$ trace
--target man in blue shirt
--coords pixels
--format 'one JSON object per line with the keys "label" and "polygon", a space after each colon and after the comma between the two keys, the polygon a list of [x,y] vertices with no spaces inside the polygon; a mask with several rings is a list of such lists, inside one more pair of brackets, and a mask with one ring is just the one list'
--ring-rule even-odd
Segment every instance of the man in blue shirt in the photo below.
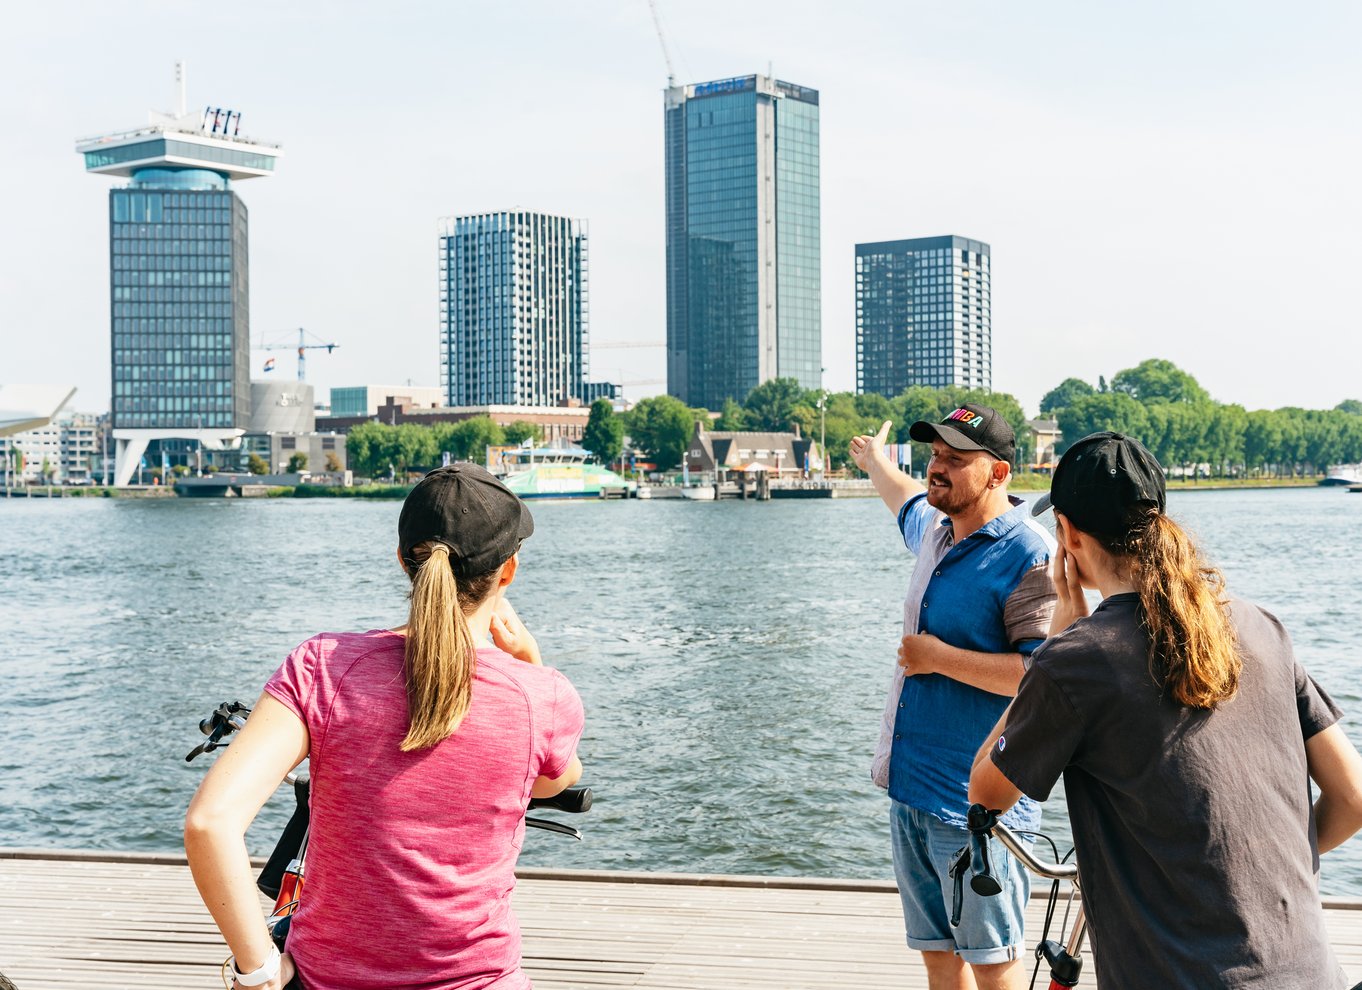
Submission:
{"label": "man in blue shirt", "polygon": [[[1055,602],[1049,564],[1055,541],[1030,516],[1023,502],[1006,493],[1016,446],[1012,429],[995,409],[967,403],[936,424],[918,421],[910,429],[911,439],[932,445],[925,486],[898,470],[883,452],[890,422],[875,435],[853,438],[850,453],[897,519],[906,545],[917,557],[906,597],[898,665],[886,706],[871,777],[891,798],[891,843],[909,947],[921,950],[931,990],[1018,990],[1026,983],[1022,964],[1023,914],[1030,883],[1025,871],[1007,855],[996,867],[1004,894],[990,898],[966,895],[959,927],[949,924],[954,883],[947,872],[955,852],[967,843],[968,782],[974,755],[1014,695],[1029,656],[1046,636]],[[1035,829],[1040,808],[1024,798],[1004,821],[1015,829]]]}

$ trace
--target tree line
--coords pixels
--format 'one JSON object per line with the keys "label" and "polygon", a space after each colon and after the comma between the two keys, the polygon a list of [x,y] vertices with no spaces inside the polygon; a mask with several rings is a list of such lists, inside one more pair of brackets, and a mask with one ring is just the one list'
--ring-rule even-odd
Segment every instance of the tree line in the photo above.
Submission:
{"label": "tree line", "polygon": [[[1166,360],[1152,359],[1092,384],[1070,377],[1046,393],[1040,404],[1041,415],[1055,417],[1063,438],[1055,454],[1061,454],[1069,443],[1101,429],[1137,436],[1158,457],[1165,470],[1195,475],[1205,471],[1222,476],[1304,475],[1324,472],[1330,464],[1362,463],[1362,401],[1349,399],[1330,410],[1282,409],[1249,411],[1240,405],[1215,402],[1193,376]],[[618,461],[628,439],[630,448],[665,472],[679,467],[698,422],[715,431],[796,432],[815,440],[823,436],[833,469],[849,466],[848,444],[853,436],[875,432],[886,418],[894,422],[891,442],[910,443],[908,428],[917,420],[938,421],[963,404],[976,402],[997,409],[1013,428],[1019,445],[1013,467],[1024,469],[1036,460],[1028,417],[1014,395],[992,391],[914,386],[894,397],[803,388],[794,378],[775,378],[756,387],[740,402],[728,400],[716,418],[667,394],[643,399],[626,412],[617,414],[608,398],[594,401],[581,445],[606,465]],[[346,442],[351,468],[360,475],[400,474],[439,463],[445,451],[455,460],[483,461],[486,447],[539,438],[539,428],[523,421],[500,427],[487,416],[451,423],[386,425],[372,421],[351,429]],[[912,463],[920,469],[931,455],[927,445],[912,444]]]}
{"label": "tree line", "polygon": [[1168,472],[1175,470],[1194,477],[1206,470],[1217,476],[1260,477],[1270,475],[1285,477],[1325,473],[1331,464],[1362,463],[1362,400],[1345,400],[1331,410],[1312,410],[1294,407],[1252,410],[1214,401],[1194,377],[1167,360],[1152,359],[1117,373],[1109,383],[1101,376],[1096,386],[1076,378],[1068,378],[1041,399],[1041,413],[1054,416],[1064,439],[1056,453],[1060,453],[1075,440],[1100,429],[1121,432],[1142,440]]}
{"label": "tree line", "polygon": [[523,421],[517,421],[503,427],[484,415],[455,422],[438,422],[428,425],[409,423],[390,425],[372,421],[359,424],[350,430],[346,439],[348,465],[355,474],[370,477],[385,475],[404,476],[407,472],[437,466],[447,451],[453,459],[483,463],[487,446],[519,445],[528,439],[538,441],[541,436],[539,426]]}

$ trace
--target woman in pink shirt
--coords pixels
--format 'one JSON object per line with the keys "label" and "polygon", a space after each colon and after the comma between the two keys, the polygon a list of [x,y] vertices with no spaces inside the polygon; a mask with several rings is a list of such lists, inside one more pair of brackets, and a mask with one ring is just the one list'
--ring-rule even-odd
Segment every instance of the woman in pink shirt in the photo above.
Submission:
{"label": "woman in pink shirt", "polygon": [[[530,513],[515,495],[479,466],[461,463],[432,472],[410,492],[400,516],[398,557],[411,580],[409,620],[401,629],[319,634],[298,646],[268,682],[245,728],[206,776],[188,810],[184,839],[196,885],[231,949],[237,986],[277,990],[290,984],[310,989],[524,990],[532,985],[520,966],[520,935],[510,903],[528,799],[554,795],[581,777],[575,749],[584,724],[581,702],[565,676],[541,664],[538,647],[503,595],[517,573],[519,544],[534,531]],[[245,830],[284,776],[306,757],[311,763],[311,825],[306,888],[290,928],[287,953],[278,954],[264,926],[244,841]]]}

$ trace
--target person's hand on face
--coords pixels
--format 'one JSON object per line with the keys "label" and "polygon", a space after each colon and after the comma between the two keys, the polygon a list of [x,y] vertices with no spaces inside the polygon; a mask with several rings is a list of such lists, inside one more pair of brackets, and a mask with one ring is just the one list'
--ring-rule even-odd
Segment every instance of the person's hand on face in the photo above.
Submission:
{"label": "person's hand on face", "polygon": [[502,596],[492,616],[490,629],[493,640],[496,646],[517,659],[535,665],[543,665],[537,642],[518,615],[508,599]]}
{"label": "person's hand on face", "polygon": [[1054,559],[1052,576],[1057,598],[1056,608],[1053,614],[1049,634],[1052,638],[1062,632],[1079,619],[1089,614],[1089,609],[1080,579],[1076,560],[1066,551],[1063,533],[1063,522],[1058,522],[1056,528],[1058,545]]}

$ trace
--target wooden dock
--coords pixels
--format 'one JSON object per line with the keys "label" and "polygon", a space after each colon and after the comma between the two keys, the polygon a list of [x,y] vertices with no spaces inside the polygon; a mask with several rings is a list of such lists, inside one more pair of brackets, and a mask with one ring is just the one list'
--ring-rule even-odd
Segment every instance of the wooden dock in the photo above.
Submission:
{"label": "wooden dock", "polygon": [[[602,990],[625,987],[671,990],[910,990],[927,987],[921,965],[904,945],[898,899],[891,883],[576,871],[524,870],[515,898],[524,936],[524,963],[538,990]],[[21,990],[86,990],[90,988],[218,988],[219,968],[228,951],[199,899],[182,857],[43,851],[0,851],[0,969]],[[1326,899],[1329,932],[1351,981],[1362,980],[1362,902]],[[1029,941],[1039,937],[1044,902],[1034,899],[1029,914]],[[1090,971],[1080,986],[1094,987]]]}

